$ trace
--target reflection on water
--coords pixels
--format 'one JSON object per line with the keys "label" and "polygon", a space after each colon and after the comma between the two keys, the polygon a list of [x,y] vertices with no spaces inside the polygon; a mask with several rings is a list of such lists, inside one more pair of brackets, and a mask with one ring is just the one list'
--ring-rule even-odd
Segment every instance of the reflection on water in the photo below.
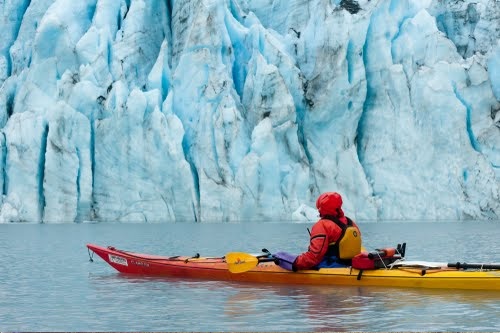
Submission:
{"label": "reflection on water", "polygon": [[[147,297],[158,307],[149,324],[160,328],[164,323],[172,330],[188,330],[243,331],[368,331],[440,331],[444,330],[459,331],[467,330],[480,331],[499,330],[500,292],[437,290],[371,287],[279,285],[273,286],[250,283],[195,280],[184,280],[175,278],[139,277],[114,273],[105,275],[89,275],[92,285],[96,288],[100,299],[115,304],[109,311],[116,315],[127,303],[141,304],[140,297]],[[127,324],[128,329],[140,330],[144,326]],[[124,299],[123,304],[117,303],[117,299]],[[121,317],[127,319],[128,315],[122,312]],[[116,295],[121,290],[123,298]],[[168,322],[174,318],[176,323]]]}
{"label": "reflection on water", "polygon": [[[436,290],[370,287],[330,287],[279,285],[141,277],[119,274],[97,257],[90,263],[85,245],[89,242],[140,252],[170,255],[199,253],[208,256],[239,250],[253,253],[264,247],[273,251],[282,250],[297,252],[307,247],[307,225],[288,224],[220,225],[175,224],[171,225],[0,225],[0,331],[500,331],[500,292]],[[476,222],[473,229],[468,223],[431,224],[405,223],[362,225],[366,244],[371,248],[407,242],[409,259],[500,262],[500,223],[487,223],[480,225]]]}
{"label": "reflection on water", "polygon": [[[279,308],[282,316],[288,319],[286,323],[277,318],[272,321],[279,327],[286,328],[291,326],[289,321],[294,315],[298,315],[296,327],[301,327],[300,322],[307,322],[311,329],[317,331],[343,331],[386,330],[406,331],[411,330],[441,330],[445,327],[451,330],[461,330],[474,324],[474,330],[490,329],[500,313],[500,293],[491,293],[480,291],[425,290],[413,289],[369,287],[326,287],[304,286],[281,286],[275,287],[238,284],[235,288],[237,292],[229,297],[225,305],[225,314],[230,317],[239,318],[243,316],[262,317],[262,313],[274,313],[270,307]],[[498,322],[492,327],[499,329]],[[480,326],[482,319],[486,326]],[[495,315],[492,319],[491,314]]]}

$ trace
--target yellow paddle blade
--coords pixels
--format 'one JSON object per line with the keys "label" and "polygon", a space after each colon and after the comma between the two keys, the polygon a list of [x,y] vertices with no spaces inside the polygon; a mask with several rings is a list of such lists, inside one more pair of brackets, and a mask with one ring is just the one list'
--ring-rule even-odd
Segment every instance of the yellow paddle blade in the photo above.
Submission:
{"label": "yellow paddle blade", "polygon": [[227,261],[229,271],[233,273],[240,273],[245,272],[255,267],[259,262],[258,258],[250,254],[241,252],[230,252],[225,255],[226,263]]}

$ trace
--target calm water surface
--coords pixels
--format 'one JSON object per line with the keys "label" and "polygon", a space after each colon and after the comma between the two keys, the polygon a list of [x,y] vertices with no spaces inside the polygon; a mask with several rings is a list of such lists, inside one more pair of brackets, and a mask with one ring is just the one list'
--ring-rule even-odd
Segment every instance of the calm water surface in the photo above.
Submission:
{"label": "calm water surface", "polygon": [[[132,277],[119,274],[95,255],[90,263],[85,243],[112,245],[125,250],[166,255],[192,255],[199,253],[203,256],[221,255],[231,251],[259,252],[264,247],[273,252],[281,250],[298,253],[307,249],[309,224],[275,223],[247,224],[100,224],[0,224],[0,331],[327,331],[500,331],[500,292],[341,287],[272,286],[226,282]],[[500,262],[500,221],[492,222],[404,223],[361,223],[365,246],[370,249],[406,242],[408,260]]]}

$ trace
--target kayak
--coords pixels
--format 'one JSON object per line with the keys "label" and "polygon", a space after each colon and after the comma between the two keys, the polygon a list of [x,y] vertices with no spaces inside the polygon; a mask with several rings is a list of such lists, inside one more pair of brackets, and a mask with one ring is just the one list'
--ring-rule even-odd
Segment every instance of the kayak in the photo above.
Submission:
{"label": "kayak", "polygon": [[357,269],[352,267],[330,268],[323,268],[316,270],[302,270],[294,272],[285,269],[276,264],[274,260],[240,252],[230,253],[222,257],[178,256],[165,256],[144,254],[120,250],[112,246],[104,247],[92,244],[87,244],[91,262],[94,252],[101,258],[120,273],[148,276],[165,276],[169,277],[248,282],[271,284],[289,284],[367,286],[420,288],[437,288],[471,290],[500,290],[500,265],[478,264],[467,265],[458,263],[452,267],[439,263],[420,261],[402,261],[396,265],[374,269]]}

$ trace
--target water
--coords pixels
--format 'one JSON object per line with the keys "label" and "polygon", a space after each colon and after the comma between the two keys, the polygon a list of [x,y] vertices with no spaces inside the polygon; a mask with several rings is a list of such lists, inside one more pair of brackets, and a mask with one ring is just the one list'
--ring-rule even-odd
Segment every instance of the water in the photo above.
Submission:
{"label": "water", "polygon": [[[192,255],[199,253],[203,256],[220,255],[232,251],[258,252],[264,247],[273,252],[284,250],[297,253],[306,249],[308,240],[307,224],[266,223],[254,224],[50,224],[0,224],[0,331],[326,331],[500,331],[500,293],[471,291],[341,287],[289,286],[272,286],[239,283],[125,276],[118,273],[96,256],[90,263],[85,243],[112,245],[125,250],[166,255]],[[409,260],[489,262],[500,262],[500,222],[457,222],[450,223],[360,223],[365,245],[370,249],[407,242],[407,256]]]}

